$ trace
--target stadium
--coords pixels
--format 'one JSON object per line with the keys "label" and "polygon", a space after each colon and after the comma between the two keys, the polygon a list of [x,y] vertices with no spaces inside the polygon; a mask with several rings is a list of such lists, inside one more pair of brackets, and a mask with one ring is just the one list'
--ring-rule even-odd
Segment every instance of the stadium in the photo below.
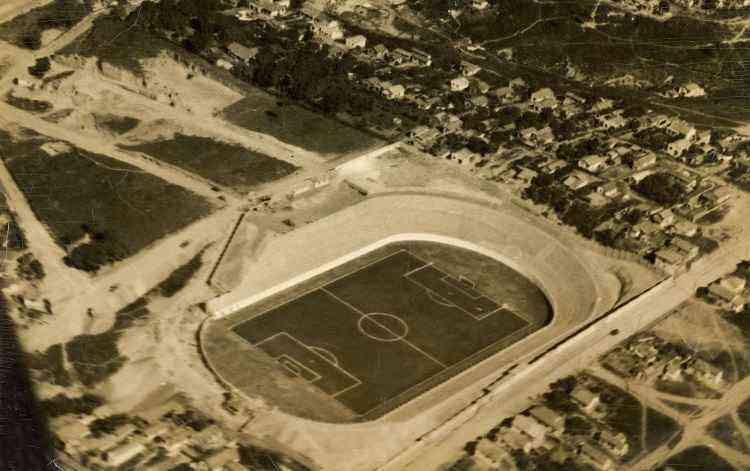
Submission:
{"label": "stadium", "polygon": [[361,434],[380,441],[385,454],[420,436],[465,408],[482,390],[616,301],[601,275],[551,226],[537,222],[514,205],[443,195],[407,192],[379,194],[285,235],[265,240],[239,286],[208,304],[212,317],[201,331],[201,348],[210,367],[221,381],[247,398],[264,401],[271,411],[253,422],[257,432],[332,465],[343,443],[366,443]]}

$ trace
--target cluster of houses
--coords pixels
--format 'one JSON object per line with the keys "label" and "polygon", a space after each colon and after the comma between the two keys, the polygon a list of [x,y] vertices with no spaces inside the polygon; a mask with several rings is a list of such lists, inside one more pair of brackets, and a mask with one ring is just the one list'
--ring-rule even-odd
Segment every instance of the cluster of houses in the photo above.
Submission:
{"label": "cluster of houses", "polygon": [[723,276],[709,284],[709,285],[698,290],[698,296],[706,301],[719,307],[726,312],[739,313],[745,312],[745,307],[750,301],[750,288],[747,283],[748,279],[747,269],[748,263],[743,261],[738,266],[736,271]]}
{"label": "cluster of houses", "polygon": [[748,295],[746,278],[734,274],[730,274],[715,281],[709,285],[706,293],[707,297],[725,310],[737,313],[742,312],[750,299]]}
{"label": "cluster of houses", "polygon": [[54,419],[52,425],[58,436],[65,445],[65,453],[80,462],[85,462],[87,469],[116,469],[134,463],[150,470],[170,470],[177,467],[207,471],[246,471],[246,467],[240,463],[238,443],[226,435],[218,426],[211,424],[197,431],[186,424],[170,419],[176,414],[184,413],[188,410],[177,401],[170,401],[117,425],[105,433],[92,432],[91,425],[98,420],[106,420],[112,417],[112,412],[106,405],[98,408],[91,414],[77,416],[67,415]]}
{"label": "cluster of houses", "polygon": [[737,9],[750,6],[750,0],[670,0],[683,8],[691,9],[710,10]]}
{"label": "cluster of houses", "polygon": [[616,4],[624,9],[635,13],[660,16],[669,14],[669,8],[665,8],[665,3],[661,0],[617,0]]}
{"label": "cluster of houses", "polygon": [[[346,74],[353,85],[382,96],[384,112],[366,122],[372,130],[390,136],[406,130],[406,141],[418,149],[461,166],[482,178],[506,184],[521,196],[540,174],[561,175],[561,182],[571,196],[593,208],[626,202],[645,206],[646,219],[634,225],[615,217],[598,227],[621,235],[625,250],[649,257],[657,267],[672,275],[682,273],[699,254],[689,240],[699,232],[696,222],[712,212],[729,206],[733,191],[688,169],[716,162],[727,163],[733,160],[713,138],[711,131],[698,128],[679,118],[648,112],[641,116],[633,116],[607,98],[584,98],[572,92],[560,93],[548,87],[533,89],[522,77],[509,80],[507,84],[499,84],[476,64],[464,59],[454,71],[434,72],[432,55],[422,50],[371,42],[362,33],[350,34],[338,20],[305,4],[295,15],[303,20],[316,40],[373,66],[367,76]],[[686,189],[686,198],[673,207],[662,207],[635,191],[634,187],[654,173],[668,173]],[[232,10],[241,20],[289,17],[288,0],[250,0],[249,6]],[[556,153],[562,145],[593,137],[602,138],[608,143],[607,148],[573,160],[560,158]],[[217,51],[217,64],[231,70],[238,62],[251,62],[258,53],[258,48],[232,43],[223,51]],[[399,102],[394,109],[408,103],[425,114],[423,124],[408,130],[402,128],[403,120],[387,113],[388,102]],[[682,97],[698,97],[706,93],[697,83],[687,83],[676,87],[668,93]],[[663,138],[664,148],[655,148],[649,140],[639,141],[640,131],[652,131]],[[430,72],[430,83],[417,82],[423,73],[399,73],[403,70],[420,68]],[[537,115],[544,118],[523,121],[507,118],[524,114]],[[557,223],[560,217],[554,211],[542,211]],[[380,121],[396,128],[390,131],[377,125]],[[454,106],[456,100],[463,101],[463,106]],[[354,118],[340,112],[342,119]]]}
{"label": "cluster of houses", "polygon": [[603,364],[616,373],[624,377],[633,378],[646,382],[658,380],[674,382],[690,382],[717,391],[723,388],[726,384],[722,369],[695,355],[685,347],[671,343],[651,333],[643,333],[632,339],[626,344],[611,351],[603,359]]}
{"label": "cluster of houses", "polygon": [[[536,405],[512,418],[505,427],[500,427],[477,442],[473,454],[473,470],[477,471],[503,469],[509,469],[509,464],[514,463],[513,453],[521,452],[530,456],[544,455],[562,464],[572,459],[586,464],[598,470],[606,470],[615,469],[617,465],[628,453],[630,446],[626,435],[605,425],[600,419],[607,413],[598,394],[585,385],[577,385],[570,394],[570,398],[578,407],[578,413],[563,413],[544,405]],[[575,417],[578,422],[587,424],[585,432],[570,426],[570,417]]]}

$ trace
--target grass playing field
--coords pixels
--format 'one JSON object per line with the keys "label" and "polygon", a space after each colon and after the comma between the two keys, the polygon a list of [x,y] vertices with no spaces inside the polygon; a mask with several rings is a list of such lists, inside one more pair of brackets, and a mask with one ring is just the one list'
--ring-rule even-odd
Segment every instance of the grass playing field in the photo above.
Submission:
{"label": "grass playing field", "polygon": [[294,165],[248,149],[238,145],[229,144],[205,137],[184,135],[178,133],[171,139],[121,147],[128,150],[133,150],[147,154],[157,159],[177,166],[220,184],[242,192],[249,191],[253,186],[280,178],[290,174],[298,169]]}
{"label": "grass playing field", "polygon": [[397,248],[356,270],[344,274],[322,286],[318,285],[294,298],[234,325],[232,331],[273,358],[290,374],[312,384],[350,409],[361,418],[375,417],[382,414],[521,338],[534,326],[501,299],[491,299],[469,279],[450,275],[438,265],[419,257],[405,248]]}

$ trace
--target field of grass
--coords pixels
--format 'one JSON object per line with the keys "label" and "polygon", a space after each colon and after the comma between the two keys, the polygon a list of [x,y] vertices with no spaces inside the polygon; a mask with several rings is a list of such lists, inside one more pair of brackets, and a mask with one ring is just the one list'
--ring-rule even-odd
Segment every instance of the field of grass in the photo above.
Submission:
{"label": "field of grass", "polygon": [[711,423],[707,428],[707,432],[714,438],[728,446],[744,453],[748,453],[750,450],[744,440],[742,432],[738,429],[730,415],[724,415]]}
{"label": "field of grass", "polygon": [[294,105],[280,103],[275,97],[257,89],[254,93],[224,109],[224,116],[231,123],[253,131],[270,135],[281,141],[331,158],[341,155],[363,152],[382,143],[380,139],[321,115]]}
{"label": "field of grass", "polygon": [[140,298],[116,313],[115,322],[110,329],[99,334],[87,334],[76,336],[65,345],[69,361],[73,366],[79,381],[86,386],[92,386],[106,380],[123,366],[127,358],[121,355],[118,349],[117,343],[124,330],[130,327],[137,321],[144,318],[150,314],[146,298]]}
{"label": "field of grass", "polygon": [[[222,376],[241,385],[243,393],[261,395],[280,407],[299,416],[337,422],[359,420],[351,408],[356,407],[374,417],[434,386],[529,334],[547,321],[550,308],[542,292],[520,274],[486,257],[444,245],[415,242],[408,244],[394,244],[373,251],[260,302],[249,309],[212,326],[206,333],[205,351]],[[333,398],[323,388],[335,393],[344,381],[340,375],[330,375],[331,381],[318,381],[311,387],[288,387],[284,371],[266,355],[247,354],[245,342],[227,335],[231,329],[252,344],[276,333],[281,329],[310,345],[323,345],[335,354],[339,364],[362,381],[361,385]],[[463,311],[440,304],[414,281],[405,280],[402,275],[411,269],[424,265],[426,259],[455,279],[461,274],[476,282],[475,289],[490,299],[500,299],[513,305],[515,311],[533,319],[534,325],[518,331],[520,317],[502,308],[479,322]],[[408,325],[409,341],[448,367],[435,369],[431,360],[416,351],[409,351],[401,341],[383,342],[379,335],[389,336],[389,332],[371,333],[378,328],[369,319],[361,319],[357,311],[373,313],[397,313],[404,324],[390,326],[396,330]],[[456,303],[464,303],[456,297],[455,283],[438,288],[429,280],[421,279]],[[266,345],[270,349],[293,350],[292,342],[271,341]],[[404,387],[409,387],[424,377],[430,378],[418,388],[401,394]],[[377,358],[381,367],[373,371],[368,359]],[[413,251],[420,260],[408,258],[406,248]],[[302,353],[300,361],[311,362],[316,360]],[[355,307],[350,308],[334,298],[331,293]],[[321,322],[310,323],[308,313]],[[430,312],[430,316],[419,318],[419,312]],[[310,368],[319,372],[326,364]],[[395,318],[383,322],[400,324]]]}
{"label": "field of grass", "polygon": [[740,418],[746,425],[750,427],[750,397],[738,407],[738,414]]}
{"label": "field of grass", "polygon": [[91,386],[103,382],[118,371],[128,359],[121,355],[117,343],[124,332],[139,321],[147,318],[151,313],[148,307],[149,300],[154,296],[172,297],[182,289],[202,265],[202,256],[205,248],[185,264],[179,267],[142,297],[117,312],[113,326],[108,330],[99,334],[77,336],[65,345],[69,361],[73,366],[79,381],[86,386]]}
{"label": "field of grass", "polygon": [[140,124],[140,120],[127,116],[105,115],[95,115],[95,117],[97,124],[114,133],[120,135],[128,132],[136,127]]}
{"label": "field of grass", "polygon": [[670,466],[674,469],[689,469],[719,471],[735,471],[733,467],[707,446],[702,445],[689,448],[673,456],[662,466],[656,469],[661,471]]}
{"label": "field of grass", "polygon": [[8,104],[22,110],[34,113],[45,113],[53,109],[52,104],[46,101],[30,99],[15,96],[10,93],[6,95],[5,100]]}
{"label": "field of grass", "polygon": [[680,429],[677,423],[671,418],[661,413],[654,409],[649,407],[646,411],[647,422],[645,439],[646,447],[648,451],[656,449],[664,444],[677,433]]}
{"label": "field of grass", "polygon": [[175,48],[169,43],[154,36],[140,26],[135,18],[123,21],[113,15],[108,15],[97,18],[88,33],[81,36],[58,52],[61,55],[79,55],[83,57],[96,57],[100,61],[129,71],[140,76],[143,72],[139,60],[157,57],[162,51],[170,51]]}
{"label": "field of grass", "polygon": [[35,50],[40,48],[42,35],[44,31],[51,29],[67,30],[73,27],[92,11],[88,0],[54,0],[48,4],[31,10],[25,14],[18,16],[7,22],[0,25],[0,39],[7,41],[19,47]]}
{"label": "field of grass", "polygon": [[184,227],[211,212],[211,204],[197,195],[119,161],[71,147],[69,151],[53,156],[48,155],[41,147],[47,140],[36,134],[16,142],[6,133],[0,131],[0,149],[2,160],[25,195],[34,213],[48,228],[59,244],[64,247],[76,244],[65,259],[66,263],[82,270],[94,272],[104,265],[129,257],[155,241]]}
{"label": "field of grass", "polygon": [[275,180],[290,174],[297,170],[296,166],[247,149],[241,146],[222,142],[207,137],[191,136],[177,133],[173,139],[126,146],[120,146],[124,149],[141,152],[149,155],[156,159],[182,168],[222,185],[227,186],[239,191],[249,191],[253,186]]}
{"label": "field of grass", "polygon": [[46,351],[33,354],[28,354],[26,358],[26,364],[28,368],[39,372],[39,381],[48,382],[63,387],[67,387],[72,384],[70,376],[64,366],[63,351],[62,345],[58,344],[49,347]]}

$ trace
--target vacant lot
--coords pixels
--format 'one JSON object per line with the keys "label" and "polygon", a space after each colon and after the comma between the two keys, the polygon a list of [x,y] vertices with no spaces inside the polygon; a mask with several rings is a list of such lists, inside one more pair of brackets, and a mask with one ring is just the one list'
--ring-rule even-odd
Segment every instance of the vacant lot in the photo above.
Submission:
{"label": "vacant lot", "polygon": [[148,301],[145,297],[137,300],[116,313],[115,322],[111,328],[99,334],[90,334],[78,335],[65,345],[67,356],[77,375],[78,380],[85,386],[91,386],[106,380],[120,369],[128,359],[120,354],[117,343],[124,331],[139,320],[144,319],[150,314],[148,307]]}
{"label": "vacant lot", "polygon": [[222,185],[227,186],[239,191],[249,191],[253,186],[287,176],[299,168],[289,163],[247,149],[238,145],[229,144],[205,137],[183,135],[178,133],[173,139],[158,141],[135,145],[121,146],[123,149],[141,152],[160,160],[187,170]]}
{"label": "vacant lot", "polygon": [[83,270],[95,271],[104,265],[129,257],[155,241],[210,213],[212,206],[207,201],[180,187],[171,184],[131,166],[102,155],[93,154],[59,142],[50,147],[49,139],[30,132],[25,138],[13,140],[8,133],[0,132],[0,150],[3,162],[26,197],[34,213],[48,228],[60,245],[70,250],[65,263]]}
{"label": "vacant lot", "polygon": [[363,152],[382,143],[381,140],[333,120],[294,105],[282,104],[274,97],[260,90],[256,90],[253,94],[225,109],[224,116],[229,122],[253,131],[270,135],[281,141],[322,155],[327,158]]}
{"label": "vacant lot", "polygon": [[85,0],[54,0],[45,6],[34,9],[7,22],[0,25],[0,39],[10,42],[17,46],[29,49],[39,49],[42,45],[41,41],[43,32],[50,29],[67,30],[73,27],[92,11]]}
{"label": "vacant lot", "polygon": [[664,470],[670,467],[673,469],[689,469],[719,471],[734,471],[734,468],[707,446],[702,445],[689,448],[673,456],[662,466],[656,469]]}
{"label": "vacant lot", "polygon": [[111,14],[96,19],[87,34],[82,35],[58,52],[62,55],[78,55],[84,57],[95,57],[106,63],[125,69],[137,75],[141,75],[144,71],[139,60],[156,57],[163,51],[171,51],[175,49],[173,45],[152,35],[138,24],[137,18],[122,20]]}
{"label": "vacant lot", "polygon": [[[367,262],[350,263],[322,275],[302,292],[296,287],[264,311],[258,305],[238,314],[243,321],[232,327],[233,332],[277,361],[281,370],[315,387],[353,411],[361,419],[370,419],[380,416],[492,354],[523,338],[533,327],[523,317],[538,317],[503,307],[513,296],[497,298],[482,290],[482,286],[491,280],[474,281],[487,272],[486,266],[500,263],[487,258],[467,272],[444,262],[451,257],[439,254],[456,250],[442,245],[414,242],[409,247],[424,246],[419,256],[404,248],[405,244],[388,246],[366,255]],[[510,293],[528,289],[540,291],[515,272],[515,277],[507,275],[496,283],[510,286]],[[546,314],[548,306],[542,295],[536,308]],[[437,255],[428,259],[421,257],[426,253]]]}

